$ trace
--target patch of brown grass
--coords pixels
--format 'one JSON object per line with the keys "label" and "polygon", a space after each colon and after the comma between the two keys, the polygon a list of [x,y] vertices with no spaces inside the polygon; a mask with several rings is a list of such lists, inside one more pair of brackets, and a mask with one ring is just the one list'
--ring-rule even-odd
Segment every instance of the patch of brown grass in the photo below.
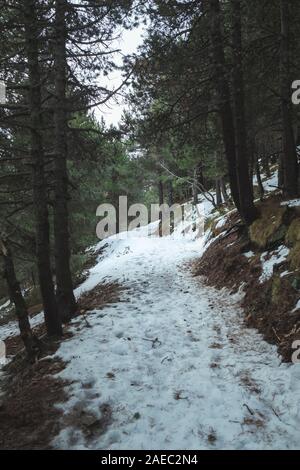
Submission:
{"label": "patch of brown grass", "polygon": [[240,380],[241,384],[251,391],[257,394],[259,394],[261,393],[261,389],[259,387],[253,379],[249,374],[250,373],[246,372],[245,373],[241,375]]}
{"label": "patch of brown grass", "polygon": [[207,442],[208,440],[209,444],[214,445],[217,439],[216,431],[212,429],[208,435],[207,438]]}
{"label": "patch of brown grass", "polygon": [[251,426],[252,426],[258,429],[263,428],[265,425],[264,421],[262,419],[251,417],[245,417],[242,424],[244,425]]}
{"label": "patch of brown grass", "polygon": [[95,310],[99,310],[105,306],[109,304],[120,302],[121,293],[126,289],[117,282],[98,284],[95,288],[88,292],[83,294],[79,300],[78,305],[78,309],[80,314],[85,313],[89,311]]}
{"label": "patch of brown grass", "polygon": [[61,411],[54,407],[54,403],[60,403],[66,400],[66,397],[62,387],[67,384],[60,379],[52,377],[63,369],[65,365],[60,359],[43,359],[32,366],[21,359],[15,362],[8,368],[9,376],[6,380],[5,386],[6,394],[0,405],[0,447],[2,450],[7,449],[46,449],[50,447],[51,439],[59,432]]}
{"label": "patch of brown grass", "polygon": [[217,343],[213,343],[208,347],[211,349],[219,349],[219,350],[223,348],[223,346],[221,344]]}
{"label": "patch of brown grass", "polygon": [[[24,349],[24,345],[20,335],[16,335],[18,336],[11,336],[7,338],[4,340],[6,347],[6,352],[7,356],[14,356],[18,353]],[[40,324],[42,325],[37,325],[36,327],[32,328],[32,331],[35,336],[39,338],[45,335],[46,333],[46,328],[44,324]]]}
{"label": "patch of brown grass", "polygon": [[85,408],[85,404],[83,401],[82,404],[75,405],[69,414],[64,416],[63,419],[62,425],[68,427],[70,426],[76,429],[80,429],[84,435],[87,440],[92,439],[99,437],[105,433],[112,421],[112,410],[109,404],[104,404],[100,406],[99,411],[100,416]]}

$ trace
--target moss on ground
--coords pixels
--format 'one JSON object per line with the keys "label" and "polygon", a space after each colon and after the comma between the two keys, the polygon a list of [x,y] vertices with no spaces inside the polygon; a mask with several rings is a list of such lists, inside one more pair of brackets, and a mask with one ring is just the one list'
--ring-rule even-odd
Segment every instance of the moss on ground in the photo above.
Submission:
{"label": "moss on ground", "polygon": [[251,241],[259,248],[263,249],[274,246],[285,238],[288,229],[286,224],[288,209],[287,207],[282,207],[272,203],[262,205],[260,209],[261,216],[251,225],[249,232]]}
{"label": "moss on ground", "polygon": [[289,246],[293,246],[300,242],[300,218],[295,218],[290,225],[286,234],[285,240],[287,245]]}
{"label": "moss on ground", "polygon": [[291,248],[290,253],[288,259],[289,263],[290,261],[290,266],[292,270],[299,270],[300,268],[300,242],[298,242]]}
{"label": "moss on ground", "polygon": [[281,279],[279,275],[275,275],[273,278],[272,283],[271,298],[272,304],[277,304],[280,302],[281,288]]}

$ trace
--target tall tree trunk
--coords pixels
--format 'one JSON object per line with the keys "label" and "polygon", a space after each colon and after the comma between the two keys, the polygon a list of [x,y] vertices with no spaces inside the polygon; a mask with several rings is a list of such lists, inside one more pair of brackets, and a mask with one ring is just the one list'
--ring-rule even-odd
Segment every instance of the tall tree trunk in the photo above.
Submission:
{"label": "tall tree trunk", "polygon": [[159,179],[158,184],[159,201],[159,203],[160,205],[164,204],[164,190],[163,183],[161,179]]}
{"label": "tall tree trunk", "polygon": [[224,177],[221,177],[220,180],[221,192],[224,200],[226,204],[229,203],[229,196],[228,196],[225,182]]}
{"label": "tall tree trunk", "polygon": [[[171,179],[169,179],[167,183],[167,187],[168,203],[169,207],[172,207],[174,203],[174,196],[173,187],[173,183]],[[173,233],[175,224],[175,217],[173,213],[171,213],[170,221],[170,225],[171,233]]]}
{"label": "tall tree trunk", "polygon": [[169,180],[168,183],[168,203],[170,207],[174,204],[174,197],[173,184],[172,180]]}
{"label": "tall tree trunk", "polygon": [[194,170],[193,179],[192,192],[193,204],[196,205],[198,204],[198,194],[201,192],[205,192],[205,181],[203,171],[203,162],[201,161],[195,166]]}
{"label": "tall tree trunk", "polygon": [[215,184],[216,186],[216,204],[218,208],[222,203],[223,202],[222,199],[221,187],[220,182],[220,178],[216,178]]}
{"label": "tall tree trunk", "polygon": [[203,187],[204,190],[205,184],[205,180],[203,172],[203,163],[201,160],[196,166],[196,178],[198,186]]}
{"label": "tall tree trunk", "polygon": [[253,201],[253,192],[252,181],[250,181],[249,168],[249,162],[247,140],[247,135],[245,117],[245,107],[244,84],[242,56],[243,53],[242,46],[241,11],[241,0],[231,0],[233,26],[233,50],[234,54],[233,81],[234,112],[235,122],[236,152],[236,165],[239,193],[239,198],[241,214],[247,225],[250,225],[258,216],[257,210]]}
{"label": "tall tree trunk", "polygon": [[259,195],[261,200],[263,199],[264,193],[264,188],[261,177],[260,167],[259,162],[259,158],[258,154],[254,157],[255,159],[255,169],[257,181],[258,186],[259,190]]}
{"label": "tall tree trunk", "polygon": [[194,168],[193,179],[192,193],[193,199],[193,204],[196,206],[198,203],[198,195],[199,191],[198,182],[199,181],[198,176],[199,178],[198,170],[198,166],[197,166]]}
{"label": "tall tree trunk", "polygon": [[263,147],[263,151],[261,152],[262,164],[264,172],[267,178],[270,178],[271,176],[270,165],[270,156],[272,153],[272,147],[271,149],[272,141],[271,143],[269,139],[267,142],[268,145],[267,146],[264,142]]}
{"label": "tall tree trunk", "polygon": [[229,183],[233,200],[238,210],[241,209],[239,198],[239,194],[237,176],[236,160],[235,137],[233,114],[231,106],[228,79],[225,68],[225,58],[223,46],[223,40],[221,26],[221,13],[219,0],[207,0],[206,2],[209,6],[210,22],[210,31],[214,64],[214,79],[216,86],[216,90],[219,103],[220,114],[225,152],[228,168]]}
{"label": "tall tree trunk", "polygon": [[216,206],[218,207],[222,204],[223,200],[222,201],[221,181],[221,177],[217,174],[220,173],[222,166],[221,164],[222,156],[221,152],[218,149],[215,153],[215,165],[217,176],[215,180],[216,196]]}
{"label": "tall tree trunk", "polygon": [[284,158],[283,149],[279,155],[278,168],[278,187],[281,189],[285,188],[284,187]]}
{"label": "tall tree trunk", "polygon": [[29,0],[24,3],[25,15],[25,27],[26,49],[28,60],[29,96],[30,130],[32,167],[33,171],[33,195],[36,225],[36,249],[39,283],[43,302],[46,328],[49,336],[62,334],[61,322],[59,316],[55,297],[55,293],[51,269],[50,246],[50,235],[47,200],[47,183],[45,177],[44,167],[45,163],[42,136],[41,76],[39,64],[38,49],[39,32],[36,5],[36,0]]}
{"label": "tall tree trunk", "polygon": [[[161,179],[160,172],[159,170],[158,188],[159,204],[160,206],[164,204],[164,188],[162,180]],[[163,216],[162,211],[160,211],[159,216],[159,235],[161,238],[163,234],[162,231],[162,226]]]}
{"label": "tall tree trunk", "polygon": [[70,247],[68,203],[68,183],[67,160],[67,112],[66,105],[67,70],[66,47],[67,34],[66,27],[66,20],[67,0],[56,0],[55,5],[55,37],[54,60],[55,88],[55,106],[54,115],[55,137],[55,194],[54,217],[55,253],[55,258],[57,289],[56,293],[59,312],[63,321],[65,322],[69,321],[76,310],[76,303],[73,291],[73,286],[70,265]]}
{"label": "tall tree trunk", "polygon": [[21,338],[23,342],[29,359],[33,361],[37,357],[39,350],[39,344],[37,338],[34,337],[30,326],[29,317],[26,304],[22,294],[20,286],[16,276],[12,255],[7,243],[4,240],[0,239],[0,253],[2,254],[4,262],[4,268],[3,277],[5,278],[8,288],[10,300],[15,306],[15,310],[19,326]]}
{"label": "tall tree trunk", "polygon": [[280,60],[281,90],[281,108],[282,116],[283,138],[283,153],[284,151],[283,171],[284,193],[286,197],[297,197],[298,193],[298,168],[296,146],[292,119],[291,110],[291,103],[290,88],[291,84],[290,77],[290,67],[289,34],[290,10],[291,3],[290,0],[280,0],[281,20],[281,37]]}

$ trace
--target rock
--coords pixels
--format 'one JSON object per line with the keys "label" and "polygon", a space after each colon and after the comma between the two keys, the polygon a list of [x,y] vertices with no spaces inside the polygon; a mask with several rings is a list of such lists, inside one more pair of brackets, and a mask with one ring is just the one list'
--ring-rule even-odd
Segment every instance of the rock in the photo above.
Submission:
{"label": "rock", "polygon": [[293,246],[300,242],[300,218],[295,218],[291,223],[286,234],[285,241],[288,246]]}
{"label": "rock", "polygon": [[300,269],[300,241],[298,241],[291,249],[288,258],[289,263],[290,261],[290,267],[294,270]]}
{"label": "rock", "polygon": [[278,203],[274,204],[267,203],[261,207],[261,215],[250,227],[249,233],[251,241],[260,249],[265,249],[273,246],[277,243],[284,240],[287,232],[288,208],[279,206]]}

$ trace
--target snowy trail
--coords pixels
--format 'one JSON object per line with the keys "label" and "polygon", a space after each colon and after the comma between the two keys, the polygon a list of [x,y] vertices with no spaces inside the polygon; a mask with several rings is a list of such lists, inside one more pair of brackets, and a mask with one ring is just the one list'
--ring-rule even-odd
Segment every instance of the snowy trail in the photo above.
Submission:
{"label": "snowy trail", "polygon": [[[275,348],[265,343],[255,331],[244,328],[242,324],[242,314],[237,304],[239,298],[203,285],[182,267],[185,262],[200,254],[202,243],[183,240],[143,238],[110,240],[105,252],[76,295],[91,289],[104,280],[118,280],[130,290],[123,293],[123,301],[90,313],[87,319],[91,327],[87,328],[84,320],[73,326],[75,336],[61,344],[58,355],[68,362],[66,369],[58,375],[73,382],[66,389],[70,400],[62,406],[66,418],[71,415],[94,416],[93,429],[97,432],[86,435],[69,424],[52,443],[57,448],[98,449],[239,449],[300,448],[299,414],[300,366],[280,364]],[[110,425],[101,433],[96,430],[105,419],[103,414],[108,405],[112,413]]]}

